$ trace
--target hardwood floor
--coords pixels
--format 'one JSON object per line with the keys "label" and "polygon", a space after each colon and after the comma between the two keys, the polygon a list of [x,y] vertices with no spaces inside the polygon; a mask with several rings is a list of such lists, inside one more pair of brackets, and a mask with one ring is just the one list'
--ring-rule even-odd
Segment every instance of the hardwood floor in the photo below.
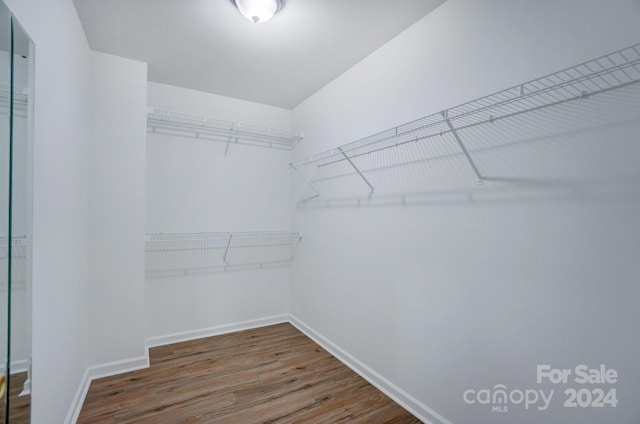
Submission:
{"label": "hardwood floor", "polygon": [[30,421],[30,395],[18,396],[23,390],[27,376],[27,372],[11,375],[10,400],[10,418],[9,420],[11,424],[28,424]]}
{"label": "hardwood floor", "polygon": [[[19,396],[23,389],[25,381],[27,377],[27,372],[22,373],[12,374],[10,378],[10,390],[9,394],[10,398],[9,417],[9,422],[12,424],[29,424],[30,418],[30,395]],[[4,424],[5,420],[4,411],[0,415],[0,424]]]}
{"label": "hardwood floor", "polygon": [[93,381],[84,403],[78,423],[189,423],[377,423],[420,423],[417,419],[355,373],[291,325],[289,323],[154,348],[150,350],[151,368]]}

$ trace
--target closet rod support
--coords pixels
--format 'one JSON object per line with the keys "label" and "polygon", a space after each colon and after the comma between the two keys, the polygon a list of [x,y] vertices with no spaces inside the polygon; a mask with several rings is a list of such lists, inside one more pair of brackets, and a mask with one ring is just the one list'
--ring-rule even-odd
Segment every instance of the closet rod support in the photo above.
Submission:
{"label": "closet rod support", "polygon": [[291,149],[295,148],[302,140],[304,138],[302,134],[303,133],[296,133],[294,144],[291,147]]}
{"label": "closet rod support", "polygon": [[482,185],[484,180],[469,152],[460,137],[448,116],[448,111],[444,110],[442,113],[444,119],[462,151],[473,170],[475,174],[478,179],[478,184]]}
{"label": "closet rod support", "polygon": [[235,125],[235,123],[233,123],[229,132],[229,136],[227,142],[224,155],[226,157],[228,153],[229,148],[233,137]]}
{"label": "closet rod support", "polygon": [[292,164],[290,164],[290,168],[294,170],[306,184],[314,193],[313,195],[303,201],[305,202],[320,196],[319,192],[312,186],[310,181],[302,175],[302,173]]}
{"label": "closet rod support", "polygon": [[315,194],[313,195],[308,197],[300,201],[300,203],[305,203],[314,199],[320,196],[318,195],[320,194]]}
{"label": "closet rod support", "polygon": [[353,162],[342,149],[341,147],[337,147],[340,152],[353,168],[369,187],[370,189],[369,198],[373,195],[374,189],[372,185],[366,178]]}
{"label": "closet rod support", "polygon": [[233,234],[230,234],[228,239],[224,255],[223,256],[223,260],[226,265],[230,265],[228,261],[227,260],[227,256],[230,246],[232,240]]}

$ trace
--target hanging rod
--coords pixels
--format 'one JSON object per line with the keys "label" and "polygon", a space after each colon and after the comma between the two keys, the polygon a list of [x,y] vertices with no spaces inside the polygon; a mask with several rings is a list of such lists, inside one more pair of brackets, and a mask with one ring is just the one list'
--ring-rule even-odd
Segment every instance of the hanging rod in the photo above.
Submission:
{"label": "hanging rod", "polygon": [[147,115],[147,132],[181,136],[223,142],[227,144],[227,150],[230,144],[241,144],[287,150],[291,149],[304,138],[301,133],[289,130],[233,121],[212,117],[196,115],[156,108],[148,108]]}
{"label": "hanging rod", "polygon": [[[413,142],[417,142],[483,124],[580,99],[640,82],[640,43],[539,78],[409,122],[326,151],[293,161],[289,164],[290,168],[296,168],[304,165],[315,164],[320,167],[347,160],[344,153],[349,153],[348,158],[352,160],[360,156]],[[476,171],[481,183],[481,175]]]}

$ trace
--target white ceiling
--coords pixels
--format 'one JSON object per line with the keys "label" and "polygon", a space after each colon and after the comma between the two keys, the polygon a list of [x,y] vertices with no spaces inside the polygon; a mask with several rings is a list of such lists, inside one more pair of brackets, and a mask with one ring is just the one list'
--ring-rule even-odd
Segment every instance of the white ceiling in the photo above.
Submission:
{"label": "white ceiling", "polygon": [[73,0],[92,49],[146,62],[149,66],[149,80],[287,108],[292,108],[444,2],[444,0],[287,0],[282,11],[265,24],[254,24],[246,20],[229,0]]}

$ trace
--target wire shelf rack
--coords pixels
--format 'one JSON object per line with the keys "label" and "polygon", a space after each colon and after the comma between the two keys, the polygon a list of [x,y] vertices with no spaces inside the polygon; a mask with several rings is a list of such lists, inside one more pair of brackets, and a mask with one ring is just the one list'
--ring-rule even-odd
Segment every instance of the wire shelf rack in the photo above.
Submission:
{"label": "wire shelf rack", "polygon": [[[23,236],[15,236],[11,238],[11,248],[12,270],[11,280],[12,284],[19,283],[24,283],[26,280],[27,255],[28,241],[26,236],[22,235]],[[0,238],[0,288],[6,288],[7,283],[8,251],[8,238],[5,236]]]}
{"label": "wire shelf rack", "polygon": [[[306,200],[319,197],[320,193],[313,187],[312,182],[299,171],[303,166],[314,165],[319,169],[339,164],[368,185],[369,196],[373,195],[375,187],[367,170],[361,166],[362,162],[375,162],[373,168],[377,169],[415,161],[416,157],[411,152],[424,147],[430,139],[445,140],[448,146],[442,146],[439,141],[432,156],[446,157],[455,154],[464,155],[469,169],[475,176],[480,185],[485,180],[484,175],[473,159],[473,150],[468,149],[460,136],[461,132],[486,124],[493,123],[551,107],[562,105],[635,84],[640,82],[640,43],[536,79],[403,124],[323,152],[295,160],[289,164],[290,168],[299,173],[315,194]],[[390,157],[394,163],[387,163]]]}
{"label": "wire shelf rack", "polygon": [[286,150],[291,150],[303,137],[300,133],[289,130],[238,122],[217,118],[190,114],[156,108],[149,108],[147,112],[147,132],[156,133],[223,142],[227,144],[227,150],[231,144],[240,144]]}
{"label": "wire shelf rack", "polygon": [[[17,111],[21,112],[25,112],[27,109],[29,98],[28,89],[25,87],[15,86],[14,84],[13,89],[13,99],[14,107]],[[9,108],[10,90],[9,91],[10,85],[8,84],[0,84],[0,113],[6,113]]]}
{"label": "wire shelf rack", "polygon": [[[14,86],[13,90],[14,102],[28,103],[28,91],[26,87]],[[10,84],[4,84],[0,83],[0,98],[5,99],[9,99],[9,90]]]}
{"label": "wire shelf rack", "polygon": [[169,233],[147,234],[145,247],[146,277],[156,277],[221,272],[239,270],[258,269],[288,266],[292,261],[303,235],[297,232],[273,231],[261,231],[259,232],[220,232],[186,233]]}

